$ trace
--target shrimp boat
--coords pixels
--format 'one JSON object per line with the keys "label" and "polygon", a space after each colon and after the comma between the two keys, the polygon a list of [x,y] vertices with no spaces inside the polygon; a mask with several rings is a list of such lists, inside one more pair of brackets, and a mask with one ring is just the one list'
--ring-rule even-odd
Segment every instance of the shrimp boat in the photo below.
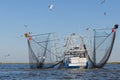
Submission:
{"label": "shrimp boat", "polygon": [[65,39],[64,50],[60,49],[62,48],[59,43],[60,41],[57,36],[56,33],[49,33],[43,34],[33,35],[29,33],[25,33],[25,37],[27,38],[28,46],[29,59],[30,67],[33,68],[41,69],[48,68],[101,68],[105,65],[109,58],[111,54],[115,39],[116,35],[116,30],[118,27],[118,25],[114,25],[114,27],[109,29],[94,29],[92,34],[91,34],[89,38],[84,37],[77,35],[74,33],[73,33],[69,36],[65,37]]}
{"label": "shrimp boat", "polygon": [[85,45],[83,39],[84,38],[80,36],[75,34],[74,32],[73,34],[70,35],[72,36],[69,36],[65,37],[65,42],[66,42],[64,46],[64,54],[65,58],[64,59],[64,63],[66,68],[85,68],[89,65],[87,65],[88,61],[87,56]]}

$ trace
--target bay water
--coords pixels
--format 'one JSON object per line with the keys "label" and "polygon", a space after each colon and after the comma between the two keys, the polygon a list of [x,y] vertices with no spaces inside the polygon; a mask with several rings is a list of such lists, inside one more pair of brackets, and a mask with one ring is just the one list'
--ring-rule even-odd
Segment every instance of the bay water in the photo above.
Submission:
{"label": "bay water", "polygon": [[107,64],[103,67],[105,68],[97,69],[64,69],[66,68],[60,69],[30,69],[29,64],[0,64],[0,80],[120,80],[120,64]]}

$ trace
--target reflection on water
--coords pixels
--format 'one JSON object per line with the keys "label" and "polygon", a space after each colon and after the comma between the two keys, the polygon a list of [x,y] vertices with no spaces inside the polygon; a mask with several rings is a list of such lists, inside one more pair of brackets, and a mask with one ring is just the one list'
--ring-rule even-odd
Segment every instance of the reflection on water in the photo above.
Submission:
{"label": "reflection on water", "polygon": [[0,64],[0,80],[14,80],[12,79],[17,80],[51,80],[49,79],[54,80],[52,79],[56,80],[60,79],[64,80],[68,79],[66,80],[77,80],[75,79],[80,80],[120,80],[120,64],[107,64],[104,68],[100,69],[33,69],[35,70],[31,69],[30,69],[28,64]]}

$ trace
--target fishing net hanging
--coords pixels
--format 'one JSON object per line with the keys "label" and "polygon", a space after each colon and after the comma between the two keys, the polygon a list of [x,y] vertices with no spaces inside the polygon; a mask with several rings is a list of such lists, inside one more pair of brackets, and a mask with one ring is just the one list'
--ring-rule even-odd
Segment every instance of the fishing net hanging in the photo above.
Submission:
{"label": "fishing net hanging", "polygon": [[27,36],[28,41],[29,55],[29,61],[32,69],[33,68],[48,68],[53,67],[60,63],[63,59],[63,55],[60,49],[59,40],[56,34],[54,33],[46,33],[48,34],[33,35]]}
{"label": "fishing net hanging", "polygon": [[96,29],[92,30],[94,31],[94,35],[92,39],[91,37],[90,43],[92,43],[91,47],[89,46],[87,47],[89,60],[90,60],[93,68],[99,68],[103,67],[108,60],[110,56],[113,46],[115,38],[116,33],[115,29],[116,30],[115,26],[113,29],[103,30],[105,29],[100,29],[96,30],[98,29],[94,30]]}

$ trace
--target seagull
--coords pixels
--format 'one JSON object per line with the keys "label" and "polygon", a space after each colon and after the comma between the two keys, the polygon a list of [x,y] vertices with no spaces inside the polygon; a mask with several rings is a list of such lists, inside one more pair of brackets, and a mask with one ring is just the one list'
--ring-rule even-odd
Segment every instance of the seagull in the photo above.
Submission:
{"label": "seagull", "polygon": [[7,54],[6,56],[5,54],[5,57],[9,57],[10,55],[11,54]]}
{"label": "seagull", "polygon": [[100,3],[102,4],[105,3],[106,0],[104,0]]}
{"label": "seagull", "polygon": [[106,16],[106,12],[104,12],[105,17]]}
{"label": "seagull", "polygon": [[26,24],[24,24],[24,27],[27,28],[29,26]]}
{"label": "seagull", "polygon": [[49,8],[51,12],[53,8],[53,4],[50,4],[49,7]]}

